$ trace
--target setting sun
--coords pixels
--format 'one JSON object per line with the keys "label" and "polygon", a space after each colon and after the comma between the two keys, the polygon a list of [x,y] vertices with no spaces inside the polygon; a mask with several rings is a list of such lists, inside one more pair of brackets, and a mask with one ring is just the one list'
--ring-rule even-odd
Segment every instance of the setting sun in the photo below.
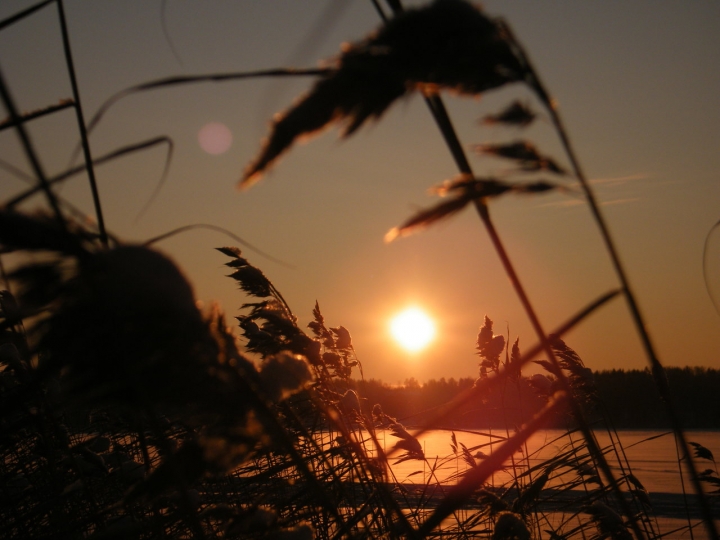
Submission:
{"label": "setting sun", "polygon": [[410,307],[394,316],[390,322],[390,331],[394,339],[405,349],[411,352],[416,352],[426,347],[435,338],[435,325],[433,321],[422,309],[415,307]]}

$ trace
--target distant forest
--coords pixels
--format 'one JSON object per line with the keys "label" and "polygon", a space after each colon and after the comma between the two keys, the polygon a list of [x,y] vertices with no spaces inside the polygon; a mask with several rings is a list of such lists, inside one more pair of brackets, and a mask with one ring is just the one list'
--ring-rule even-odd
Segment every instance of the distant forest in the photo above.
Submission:
{"label": "distant forest", "polygon": [[[575,391],[584,404],[588,419],[606,417],[619,429],[668,429],[670,425],[650,372],[646,370],[616,370],[593,372],[590,384],[583,386],[582,392]],[[423,384],[410,377],[403,385],[391,386],[375,379],[352,382],[368,412],[376,403],[380,405],[384,412],[408,426],[420,425],[440,406],[472,387],[475,380],[471,378],[431,380]],[[545,403],[548,388],[542,389],[544,381],[537,376],[523,377],[508,382],[488,395],[478,396],[442,423],[442,427],[471,429],[512,427],[521,425]],[[669,385],[673,395],[673,403],[685,429],[720,429],[720,370],[707,368],[686,367],[682,368],[666,368]],[[568,412],[555,417],[552,427],[564,428],[574,423]]]}

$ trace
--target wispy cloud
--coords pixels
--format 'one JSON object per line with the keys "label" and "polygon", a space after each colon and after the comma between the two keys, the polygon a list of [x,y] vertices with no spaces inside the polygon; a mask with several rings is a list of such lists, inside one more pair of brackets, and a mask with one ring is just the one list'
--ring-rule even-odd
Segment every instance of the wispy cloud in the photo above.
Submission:
{"label": "wispy cloud", "polygon": [[[584,196],[580,196],[579,198],[568,199],[544,203],[537,205],[537,207],[568,208],[582,206],[586,204]],[[620,198],[608,200],[598,200],[598,204],[601,206],[605,206],[629,204],[639,201],[641,197],[629,197],[625,198]]]}
{"label": "wispy cloud", "polygon": [[536,207],[542,207],[563,208],[574,207],[586,204],[584,198],[572,198],[558,201],[548,202],[536,205]]}
{"label": "wispy cloud", "polygon": [[589,183],[594,186],[614,186],[627,184],[627,183],[640,180],[646,180],[650,178],[650,175],[646,173],[637,173],[635,174],[616,177],[590,179]]}
{"label": "wispy cloud", "polygon": [[600,203],[601,206],[619,205],[632,203],[640,200],[640,197],[632,197],[628,198],[624,198],[612,200],[602,201]]}
{"label": "wispy cloud", "polygon": [[[638,181],[651,179],[651,175],[644,173],[638,173],[629,175],[615,177],[590,179],[589,182],[592,187],[596,188],[602,193],[608,193],[608,188],[614,189]],[[572,198],[543,203],[536,206],[540,207],[567,208],[585,205],[586,201],[578,182],[571,187]],[[631,196],[612,198],[604,198],[598,195],[598,203],[602,206],[629,204],[639,201],[640,197]]]}

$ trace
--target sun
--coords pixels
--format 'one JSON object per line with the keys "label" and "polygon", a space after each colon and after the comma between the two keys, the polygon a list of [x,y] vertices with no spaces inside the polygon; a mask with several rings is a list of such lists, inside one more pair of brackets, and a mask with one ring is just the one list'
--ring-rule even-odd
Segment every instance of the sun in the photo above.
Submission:
{"label": "sun", "polygon": [[417,307],[408,307],[393,317],[390,322],[390,333],[400,346],[410,352],[417,352],[425,348],[434,339],[436,331],[434,322],[426,312]]}

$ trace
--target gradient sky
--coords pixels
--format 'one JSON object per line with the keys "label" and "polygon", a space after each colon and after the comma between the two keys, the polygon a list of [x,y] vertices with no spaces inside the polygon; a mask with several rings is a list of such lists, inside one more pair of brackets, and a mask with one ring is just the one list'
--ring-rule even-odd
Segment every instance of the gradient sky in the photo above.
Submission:
{"label": "gradient sky", "polygon": [[[164,134],[173,139],[174,151],[168,181],[150,207],[138,218],[162,174],[166,149],[158,147],[97,168],[107,227],[125,241],[142,241],[183,225],[206,223],[226,228],[293,267],[284,267],[246,249],[245,254],[272,279],[305,326],[317,299],[328,324],[349,328],[366,376],[392,382],[477,376],[474,341],[485,314],[495,321],[496,332],[508,333],[525,348],[537,342],[478,219],[470,210],[427,231],[384,245],[383,235],[418,209],[434,203],[427,189],[456,174],[456,167],[419,95],[395,104],[381,120],[342,142],[334,128],[291,150],[258,185],[243,193],[235,189],[244,167],[258,151],[272,114],[287,107],[313,83],[310,78],[238,81],[161,89],[128,97],[112,107],[90,139],[94,156]],[[714,1],[495,1],[483,2],[487,14],[504,17],[524,45],[559,106],[586,174],[591,178],[664,365],[720,367],[720,318],[703,280],[703,250],[707,235],[720,217],[720,5]],[[276,67],[312,67],[338,53],[341,42],[358,40],[380,24],[370,0],[299,1],[295,0],[168,0],[165,7],[166,40],[160,0],[66,0],[65,6],[84,111],[90,117],[110,95],[130,86],[166,76],[244,71]],[[601,294],[618,285],[587,207],[579,196],[555,194],[530,197],[510,196],[490,203],[491,214],[548,332]],[[50,6],[0,33],[0,67],[21,110],[31,111],[70,97],[55,6]],[[217,232],[197,230],[163,241],[157,247],[173,257],[191,280],[202,302],[218,301],[231,318],[246,299],[225,276],[225,257],[211,248],[235,243]],[[622,299],[616,299],[565,337],[592,369],[644,368],[647,364]],[[476,99],[444,96],[463,145],[527,138],[562,163],[567,163],[546,116],[525,132],[479,125],[477,120],[519,98],[540,109],[527,89],[509,86]],[[423,305],[437,318],[439,335],[433,346],[414,356],[400,350],[388,338],[387,319],[410,302]],[[66,168],[78,136],[71,110],[32,123],[31,135],[49,175]],[[228,126],[233,144],[223,154],[211,155],[198,145],[198,131],[212,121]],[[0,132],[0,159],[25,171],[30,170],[10,129]],[[720,303],[720,233],[709,236],[708,271],[716,303]],[[61,195],[91,214],[88,184],[80,176],[63,186]],[[510,164],[469,154],[476,174],[506,175]],[[27,184],[0,168],[0,201],[20,191]],[[1,0],[0,19],[36,3],[27,0]]]}

